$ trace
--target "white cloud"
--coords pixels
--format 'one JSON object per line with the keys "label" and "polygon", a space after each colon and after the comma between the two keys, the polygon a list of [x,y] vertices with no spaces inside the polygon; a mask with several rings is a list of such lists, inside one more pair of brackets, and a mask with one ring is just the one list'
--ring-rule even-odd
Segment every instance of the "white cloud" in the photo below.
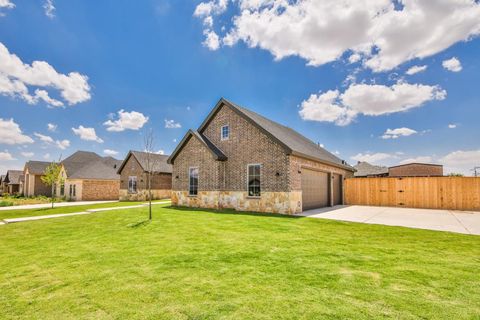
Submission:
{"label": "white cloud", "polygon": [[53,106],[59,106],[64,104],[58,100],[50,98],[47,92],[44,90],[37,89],[33,97],[29,92],[28,86],[53,88],[59,90],[62,98],[70,105],[72,105],[89,100],[91,98],[90,91],[90,87],[88,83],[88,77],[77,72],[71,72],[67,74],[58,73],[51,65],[44,61],[33,61],[31,65],[23,63],[21,59],[14,54],[11,54],[7,48],[0,41],[0,94],[15,97],[20,97],[30,104],[36,104],[41,99]]}
{"label": "white cloud", "polygon": [[446,174],[451,173],[462,173],[466,175],[472,175],[472,169],[476,166],[480,166],[480,150],[459,150],[450,153],[439,159],[440,164],[444,164],[444,170]]}
{"label": "white cloud", "polygon": [[90,141],[94,141],[99,143],[103,143],[103,140],[96,135],[96,132],[94,128],[83,127],[81,124],[78,128],[72,128],[73,133],[78,136],[83,140]]}
{"label": "white cloud", "polygon": [[123,110],[118,111],[118,119],[113,121],[109,120],[104,123],[105,126],[107,126],[107,131],[120,132],[128,129],[133,130],[138,130],[143,127],[145,123],[150,119],[150,118],[139,112],[134,111],[130,112],[127,112]]}
{"label": "white cloud", "polygon": [[11,161],[16,160],[6,149],[4,152],[0,152],[0,161]]}
{"label": "white cloud", "polygon": [[65,139],[63,140],[54,140],[52,137],[35,132],[34,134],[38,139],[46,144],[53,145],[54,145],[59,148],[59,149],[64,150],[70,146],[70,141]]}
{"label": "white cloud", "polygon": [[381,161],[389,159],[395,156],[392,155],[387,153],[368,153],[362,154],[364,153],[359,153],[356,155],[351,157],[352,160],[364,162],[368,162],[372,164],[379,164]]}
{"label": "white cloud", "polygon": [[28,144],[34,142],[32,138],[28,136],[23,134],[22,131],[17,123],[15,123],[13,119],[5,120],[0,117],[0,144],[6,144],[10,145],[19,144]]}
{"label": "white cloud", "polygon": [[218,36],[214,31],[210,30],[206,30],[204,33],[206,37],[203,43],[204,46],[213,51],[219,49],[220,45],[220,40]]}
{"label": "white cloud", "polygon": [[407,136],[409,136],[418,133],[417,131],[409,128],[403,127],[401,128],[391,129],[387,129],[381,138],[384,139],[397,139],[398,137]]}
{"label": "white cloud", "polygon": [[6,14],[1,11],[3,9],[13,9],[15,6],[16,5],[9,0],[0,0],[0,17],[4,16]]}
{"label": "white cloud", "polygon": [[105,155],[111,156],[115,156],[118,155],[119,152],[111,149],[104,149],[103,151]]}
{"label": "white cloud", "polygon": [[165,119],[164,122],[165,120],[165,128],[170,128],[168,129],[175,128],[181,128],[181,124],[177,122],[176,122],[173,120],[169,120]]}
{"label": "white cloud", "polygon": [[406,72],[407,75],[412,75],[421,72],[425,71],[427,69],[427,65],[423,65],[421,66],[415,65],[408,69]]}
{"label": "white cloud", "polygon": [[45,14],[48,18],[53,19],[55,16],[55,11],[56,9],[53,3],[53,0],[45,0],[44,4],[43,5],[43,9],[44,7]]}
{"label": "white cloud", "polygon": [[455,124],[448,124],[448,128],[451,129],[453,129],[457,127],[457,125]]}
{"label": "white cloud", "polygon": [[46,160],[50,158],[50,154],[48,153],[47,153],[43,155],[43,158]]}
{"label": "white cloud", "polygon": [[161,149],[157,151],[156,154],[164,155],[165,154],[164,150],[161,150]]}
{"label": "white cloud", "polygon": [[30,158],[34,156],[34,152],[21,152],[21,154],[23,157]]}
{"label": "white cloud", "polygon": [[47,126],[48,131],[53,132],[55,132],[57,129],[57,125],[52,123],[48,123]]}
{"label": "white cloud", "polygon": [[361,55],[357,53],[354,53],[350,55],[348,59],[349,63],[352,64],[357,62],[361,60]]}
{"label": "white cloud", "polygon": [[393,86],[361,84],[353,84],[342,94],[337,90],[331,90],[319,95],[314,94],[302,102],[299,114],[305,120],[311,120],[329,122],[333,122],[338,125],[347,125],[353,121],[358,114],[372,116],[376,116],[404,111],[421,106],[426,102],[433,100],[443,100],[446,96],[446,91],[437,86],[402,83],[393,84]]}
{"label": "white cloud", "polygon": [[[308,64],[316,66],[335,61],[345,53],[350,51],[359,56],[353,56],[352,61],[358,61],[362,58],[366,66],[377,72],[390,70],[409,60],[431,56],[440,52],[461,41],[467,41],[480,34],[480,6],[476,0],[459,0],[425,1],[405,0],[401,1],[387,0],[356,1],[318,0],[289,1],[282,0],[241,0],[233,2],[239,9],[232,19],[233,25],[223,37],[223,44],[232,46],[242,40],[250,47],[257,47],[271,52],[277,60],[290,56],[299,56],[306,60]],[[203,2],[196,7],[194,15],[202,19],[222,13],[226,10],[215,10],[217,1]]]}
{"label": "white cloud", "polygon": [[462,66],[460,62],[456,57],[452,57],[451,59],[445,60],[442,62],[442,66],[447,70],[451,71],[452,72],[458,72],[462,70]]}
{"label": "white cloud", "polygon": [[430,156],[417,156],[419,157],[408,158],[401,161],[400,160],[400,164],[417,163],[430,163],[434,162],[432,157]]}

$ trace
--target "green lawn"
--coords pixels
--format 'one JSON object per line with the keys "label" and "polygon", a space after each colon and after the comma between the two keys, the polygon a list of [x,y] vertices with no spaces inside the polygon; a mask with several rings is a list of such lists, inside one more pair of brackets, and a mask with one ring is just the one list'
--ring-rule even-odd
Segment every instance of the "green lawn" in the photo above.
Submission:
{"label": "green lawn", "polygon": [[[28,209],[24,209],[8,210],[0,211],[0,220],[4,219],[25,217],[45,215],[58,214],[77,212],[81,212],[88,209],[103,208],[130,206],[146,203],[145,201],[138,202],[128,201],[123,201],[119,202],[114,202],[95,204],[76,206],[56,207],[52,208]],[[162,201],[160,202],[169,201],[168,200],[156,200],[152,202]]]}
{"label": "green lawn", "polygon": [[147,215],[147,208],[123,210],[0,226],[0,310],[2,319],[148,319],[380,319],[478,319],[480,315],[480,237],[449,233],[304,218],[293,218],[276,215],[234,214],[170,208],[158,204],[154,209],[153,223],[143,223]]}

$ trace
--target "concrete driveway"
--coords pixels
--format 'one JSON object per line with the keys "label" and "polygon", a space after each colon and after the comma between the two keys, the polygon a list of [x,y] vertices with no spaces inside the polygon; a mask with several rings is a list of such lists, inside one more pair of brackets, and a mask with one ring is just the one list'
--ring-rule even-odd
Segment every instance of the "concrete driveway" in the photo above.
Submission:
{"label": "concrete driveway", "polygon": [[447,210],[420,209],[388,207],[358,206],[337,206],[333,207],[308,210],[298,215],[309,217],[338,220],[364,223],[406,227],[441,231],[445,231],[468,234],[480,235],[480,212],[455,211]]}

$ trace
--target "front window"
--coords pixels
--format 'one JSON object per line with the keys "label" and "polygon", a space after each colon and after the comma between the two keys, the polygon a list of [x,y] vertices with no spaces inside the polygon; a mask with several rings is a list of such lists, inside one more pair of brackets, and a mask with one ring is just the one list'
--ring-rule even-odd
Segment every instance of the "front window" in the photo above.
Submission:
{"label": "front window", "polygon": [[197,167],[193,168],[190,168],[189,171],[189,195],[192,196],[196,196],[198,193],[198,187],[199,171]]}
{"label": "front window", "polygon": [[137,177],[135,176],[130,176],[128,182],[128,189],[129,193],[136,193],[137,191]]}
{"label": "front window", "polygon": [[227,125],[221,127],[221,140],[228,140],[229,138],[229,126]]}
{"label": "front window", "polygon": [[69,187],[69,196],[71,197],[75,197],[76,195],[76,186],[75,184],[71,184]]}
{"label": "front window", "polygon": [[259,164],[255,164],[251,165],[248,165],[248,196],[253,197],[260,197],[261,193],[260,187],[261,183],[261,165]]}
{"label": "front window", "polygon": [[65,192],[65,187],[63,183],[60,185],[60,196],[64,196]]}

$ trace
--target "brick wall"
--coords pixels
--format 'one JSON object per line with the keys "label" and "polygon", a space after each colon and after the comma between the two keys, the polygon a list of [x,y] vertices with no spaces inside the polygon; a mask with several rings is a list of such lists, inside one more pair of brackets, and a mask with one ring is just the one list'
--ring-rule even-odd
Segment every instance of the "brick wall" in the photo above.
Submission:
{"label": "brick wall", "polygon": [[[255,126],[227,106],[223,106],[217,113],[202,133],[209,138],[229,159],[225,162],[226,177],[224,190],[233,191],[246,191],[247,187],[247,164],[262,164],[261,175],[261,190],[267,192],[288,191],[288,180],[287,176],[288,168],[288,158],[284,151],[283,147],[271,139]],[[228,140],[221,140],[220,133],[223,125],[228,125],[230,130],[230,135]]]}
{"label": "brick wall", "polygon": [[409,165],[398,166],[389,168],[389,177],[400,177],[404,176],[406,177],[411,176],[409,177],[416,176],[443,176],[443,166],[439,165],[421,164],[407,164]]}
{"label": "brick wall", "polygon": [[34,182],[34,187],[33,191],[35,196],[42,195],[50,197],[51,195],[51,187],[43,183],[41,179],[42,176],[40,175],[35,175]]}
{"label": "brick wall", "polygon": [[[147,189],[148,182],[146,173],[137,160],[134,156],[130,156],[122,170],[120,174],[120,189],[124,190],[128,190],[128,180],[129,176],[137,176],[137,190],[141,191]],[[170,190],[172,187],[172,173],[157,173],[152,176],[152,189],[163,190]]]}
{"label": "brick wall", "polygon": [[82,187],[82,192],[81,199],[77,199],[82,201],[105,200],[118,200],[119,194],[120,181],[116,180],[83,180]]}

